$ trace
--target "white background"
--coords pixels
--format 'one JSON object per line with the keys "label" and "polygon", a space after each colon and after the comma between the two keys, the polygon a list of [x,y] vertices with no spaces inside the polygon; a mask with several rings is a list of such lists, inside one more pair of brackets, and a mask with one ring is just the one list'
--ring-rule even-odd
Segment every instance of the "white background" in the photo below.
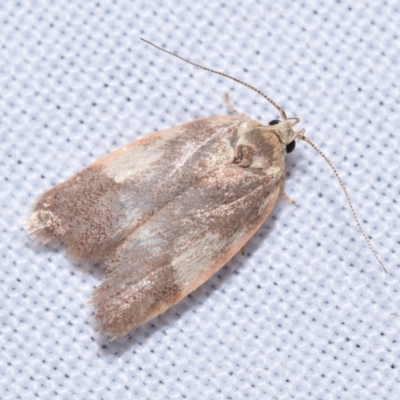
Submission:
{"label": "white background", "polygon": [[[175,1],[103,0],[1,1],[0,6],[0,258],[0,387],[2,399],[131,399],[398,399],[400,391],[400,276],[398,252],[400,240],[399,107],[400,7],[398,1]],[[69,177],[104,154],[149,133],[201,117],[226,114],[222,93],[228,90],[235,107],[265,124],[279,115],[264,99],[247,89],[171,58],[138,40],[141,36],[206,66],[225,71],[258,87],[284,107],[289,116],[298,116],[308,136],[328,154],[344,180],[363,225],[389,272],[385,275],[357,229],[339,185],[324,161],[306,143],[298,143],[296,150],[287,157],[286,193],[298,203],[293,207],[280,200],[263,227],[246,246],[246,256],[237,255],[220,272],[182,302],[124,338],[109,344],[100,341],[91,323],[92,311],[86,304],[93,289],[99,285],[104,274],[99,266],[76,265],[66,258],[62,246],[40,246],[28,238],[23,225],[32,204],[41,193]]]}

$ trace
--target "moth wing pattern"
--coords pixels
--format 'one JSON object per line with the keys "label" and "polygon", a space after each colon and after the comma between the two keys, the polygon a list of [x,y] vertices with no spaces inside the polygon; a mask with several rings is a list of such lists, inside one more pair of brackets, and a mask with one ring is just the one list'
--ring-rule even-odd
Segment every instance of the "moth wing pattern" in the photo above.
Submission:
{"label": "moth wing pattern", "polygon": [[[144,323],[167,309],[203,283],[237,253],[259,227],[271,210],[279,193],[279,182],[274,183],[273,191],[264,189],[274,177],[266,177],[263,182],[259,178],[247,183],[244,178],[241,184],[236,183],[236,189],[242,188],[243,192],[233,192],[227,187],[218,187],[215,175],[210,174],[208,178],[204,178],[199,185],[193,186],[165,206],[160,212],[137,229],[119,246],[113,252],[105,262],[107,273],[105,280],[93,294],[92,303],[97,311],[97,322],[103,332],[112,337],[118,337],[130,331],[134,326]],[[214,199],[209,196],[210,191],[220,200],[225,197],[226,201],[216,205]],[[227,176],[231,174],[232,170],[226,169]]]}
{"label": "moth wing pattern", "polygon": [[[67,244],[69,255],[79,261],[101,262],[105,255],[119,242],[138,227],[167,202],[183,191],[189,180],[193,178],[190,170],[191,156],[208,145],[211,152],[213,139],[216,135],[212,130],[213,126],[220,126],[229,130],[234,130],[237,123],[232,117],[214,117],[188,123],[144,137],[107,155],[67,180],[44,193],[34,205],[32,215],[28,221],[28,231],[45,243],[57,241]],[[202,162],[200,157],[197,162]]]}
{"label": "moth wing pattern", "polygon": [[[273,164],[271,154],[266,155],[269,165],[260,165],[260,160],[254,155],[254,169],[248,161],[245,168],[235,164],[235,149],[240,141],[239,127],[248,121],[242,117],[212,117],[191,122],[150,135],[109,154],[68,180],[45,193],[34,206],[34,212],[29,221],[29,231],[45,242],[54,240],[66,243],[69,253],[77,259],[103,263],[106,269],[105,280],[93,294],[91,302],[96,312],[96,321],[102,334],[113,339],[128,333],[132,328],[149,320],[165,310],[199,286],[235,255],[261,225],[274,206],[280,191],[284,166]],[[277,143],[271,143],[270,148],[278,148]],[[273,134],[271,140],[277,140]],[[255,126],[261,125],[252,121]]]}

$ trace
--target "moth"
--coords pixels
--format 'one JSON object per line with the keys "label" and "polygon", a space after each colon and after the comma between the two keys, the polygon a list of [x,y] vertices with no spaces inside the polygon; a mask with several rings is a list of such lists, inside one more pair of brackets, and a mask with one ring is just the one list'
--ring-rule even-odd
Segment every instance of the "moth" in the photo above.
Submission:
{"label": "moth", "polygon": [[[157,48],[196,66],[237,81],[262,95],[279,111],[281,118],[265,125],[235,110],[226,96],[227,105],[233,116],[218,116],[200,119],[149,135],[110,153],[71,178],[43,194],[34,205],[32,214],[28,221],[28,232],[44,242],[65,242],[70,256],[76,260],[102,264],[106,271],[105,279],[92,295],[90,302],[95,311],[95,321],[101,334],[112,340],[128,333],[135,327],[148,321],[169,308],[205,282],[240,250],[259,228],[271,212],[280,194],[284,195],[285,167],[285,155],[294,149],[296,139],[306,141],[325,158],[339,180],[345,193],[358,226],[362,230],[347,193],[336,171],[328,159],[304,134],[304,129],[294,130],[299,118],[287,118],[284,110],[257,89],[235,78],[193,63],[148,42]],[[373,253],[377,256],[368,239],[363,233]]]}

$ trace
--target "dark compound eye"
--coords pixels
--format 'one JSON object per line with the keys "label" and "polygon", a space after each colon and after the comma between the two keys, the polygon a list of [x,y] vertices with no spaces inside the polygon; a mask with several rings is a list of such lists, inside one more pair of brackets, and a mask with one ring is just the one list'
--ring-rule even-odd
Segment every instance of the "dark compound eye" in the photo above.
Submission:
{"label": "dark compound eye", "polygon": [[271,121],[270,121],[268,125],[273,126],[271,125],[275,125],[281,122],[278,120],[273,120]]}
{"label": "dark compound eye", "polygon": [[293,141],[286,145],[286,152],[289,153],[290,153],[295,149],[296,143],[294,139]]}

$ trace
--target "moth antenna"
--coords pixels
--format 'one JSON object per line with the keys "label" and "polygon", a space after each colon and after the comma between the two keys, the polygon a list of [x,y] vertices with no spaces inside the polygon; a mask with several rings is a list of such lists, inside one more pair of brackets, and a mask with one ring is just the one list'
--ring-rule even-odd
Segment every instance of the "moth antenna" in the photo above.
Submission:
{"label": "moth antenna", "polygon": [[205,67],[184,58],[176,54],[156,45],[153,43],[141,37],[141,40],[154,47],[185,62],[192,65],[204,70],[224,77],[232,80],[249,88],[257,93],[263,97],[278,110],[283,120],[287,120],[286,112],[279,106],[270,98],[258,89],[247,83],[243,81],[229,75],[225,73]]}
{"label": "moth antenna", "polygon": [[336,169],[332,163],[326,155],[308,138],[302,135],[297,138],[306,142],[318,153],[323,157],[332,170],[344,192],[346,198],[352,214],[355,221],[359,229],[367,243],[370,249],[374,256],[381,266],[387,274],[387,271],[379,257],[377,253],[363,229],[359,220],[356,214],[352,203],[349,195],[345,186]]}

